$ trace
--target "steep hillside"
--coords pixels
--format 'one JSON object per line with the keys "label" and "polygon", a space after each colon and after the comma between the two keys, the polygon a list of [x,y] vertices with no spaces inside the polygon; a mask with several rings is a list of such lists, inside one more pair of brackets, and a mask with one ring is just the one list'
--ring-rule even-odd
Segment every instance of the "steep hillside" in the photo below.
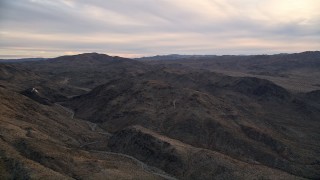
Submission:
{"label": "steep hillside", "polygon": [[105,145],[95,149],[102,149],[106,150],[106,145],[108,141],[102,129],[97,128],[94,132],[90,127],[86,121],[71,118],[68,112],[58,106],[49,107],[38,103],[17,93],[9,91],[0,87],[0,173],[0,179],[103,179],[107,176],[112,179],[162,179],[162,178],[147,171],[130,158],[110,153],[102,153],[82,150],[83,145],[89,142],[98,141]]}
{"label": "steep hillside", "polygon": [[318,160],[313,158],[318,156],[320,134],[318,130],[320,123],[318,119],[320,111],[317,107],[300,100],[299,98],[269,81],[253,78],[235,78],[208,72],[175,72],[170,69],[164,69],[151,74],[147,73],[136,78],[129,78],[117,79],[94,89],[89,93],[81,96],[75,97],[66,104],[75,110],[76,116],[93,122],[100,123],[111,132],[117,131],[132,125],[140,125],[164,134],[172,138],[177,139],[194,146],[218,151],[245,162],[258,162],[267,166],[283,170],[296,175],[311,178],[319,177],[318,169],[319,167]]}

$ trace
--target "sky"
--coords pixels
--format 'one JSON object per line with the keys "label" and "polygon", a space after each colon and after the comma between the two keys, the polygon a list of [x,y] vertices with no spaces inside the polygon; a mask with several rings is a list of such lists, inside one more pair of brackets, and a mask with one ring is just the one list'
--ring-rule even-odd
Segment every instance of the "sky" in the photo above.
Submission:
{"label": "sky", "polygon": [[0,0],[0,58],[48,57],[52,57],[90,52],[95,52],[126,57],[137,57],[170,54],[215,54],[219,55],[226,54],[266,54],[287,53],[320,50],[320,0]]}

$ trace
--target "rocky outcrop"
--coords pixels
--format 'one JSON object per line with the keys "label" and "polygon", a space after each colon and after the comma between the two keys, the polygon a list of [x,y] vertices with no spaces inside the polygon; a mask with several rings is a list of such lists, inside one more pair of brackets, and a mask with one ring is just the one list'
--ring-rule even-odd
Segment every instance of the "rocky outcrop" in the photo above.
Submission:
{"label": "rocky outcrop", "polygon": [[259,131],[254,128],[246,126],[241,126],[241,128],[246,135],[250,138],[256,141],[261,142],[269,147],[273,150],[282,155],[287,156],[290,154],[291,154],[291,150],[285,145],[279,141],[273,138],[269,135],[265,133]]}
{"label": "rocky outcrop", "polygon": [[40,93],[36,88],[30,88],[20,93],[25,96],[26,96],[35,101],[41,104],[46,105],[51,105],[54,103],[50,101],[50,100],[46,98],[41,94]]}
{"label": "rocky outcrop", "polygon": [[163,141],[149,134],[143,132],[135,127],[131,127],[120,131],[114,134],[109,141],[108,145],[112,151],[117,152],[124,153],[135,157],[140,160],[149,164],[160,168],[171,174],[177,175],[179,173],[179,169],[182,169],[183,163],[181,158],[178,154],[175,148],[165,141]]}

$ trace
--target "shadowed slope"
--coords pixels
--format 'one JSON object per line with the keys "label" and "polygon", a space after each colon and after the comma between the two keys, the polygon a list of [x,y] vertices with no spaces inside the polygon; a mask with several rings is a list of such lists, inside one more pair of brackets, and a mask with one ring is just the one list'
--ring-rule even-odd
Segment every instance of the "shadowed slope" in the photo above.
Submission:
{"label": "shadowed slope", "polygon": [[110,131],[117,131],[131,125],[139,124],[162,133],[166,135],[197,147],[207,148],[221,152],[240,160],[247,162],[256,161],[265,165],[283,170],[301,176],[314,178],[320,176],[316,170],[319,166],[313,158],[317,156],[319,145],[317,145],[320,136],[317,130],[320,124],[317,118],[320,114],[320,110],[306,102],[308,111],[303,111],[295,101],[296,97],[284,89],[268,81],[255,78],[235,78],[207,72],[175,72],[168,70],[162,70],[152,74],[147,73],[136,78],[117,79],[99,87],[87,94],[74,98],[67,104],[75,110],[77,116],[95,122],[101,123]]}

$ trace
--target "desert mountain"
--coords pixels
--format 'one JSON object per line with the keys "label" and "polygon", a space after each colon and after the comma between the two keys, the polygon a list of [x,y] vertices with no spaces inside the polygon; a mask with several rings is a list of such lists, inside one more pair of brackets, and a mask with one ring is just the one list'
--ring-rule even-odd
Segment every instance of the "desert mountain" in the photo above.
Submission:
{"label": "desert mountain", "polygon": [[110,79],[114,78],[118,76],[130,76],[135,75],[148,70],[148,66],[143,63],[135,61],[130,59],[114,56],[114,57],[103,54],[93,53],[87,53],[83,54],[70,56],[63,56],[51,59],[44,61],[21,63],[21,65],[31,71],[37,72],[43,76],[48,77],[53,80],[61,84],[67,84],[71,86],[76,86],[73,88],[81,87],[77,89],[88,90],[85,88],[93,88],[106,82]]}
{"label": "desert mountain", "polygon": [[[89,53],[71,56],[65,56],[39,61],[0,64],[0,156],[0,169],[1,179],[38,179],[50,177],[55,179],[152,179],[320,179],[320,142],[320,111],[318,80],[305,72],[309,72],[317,78],[319,61],[318,52],[306,52],[298,54],[285,54],[269,56],[181,56],[175,55],[170,60],[159,57],[155,60],[145,59],[141,61],[95,53]],[[301,92],[293,88],[301,79],[305,83]]]}

